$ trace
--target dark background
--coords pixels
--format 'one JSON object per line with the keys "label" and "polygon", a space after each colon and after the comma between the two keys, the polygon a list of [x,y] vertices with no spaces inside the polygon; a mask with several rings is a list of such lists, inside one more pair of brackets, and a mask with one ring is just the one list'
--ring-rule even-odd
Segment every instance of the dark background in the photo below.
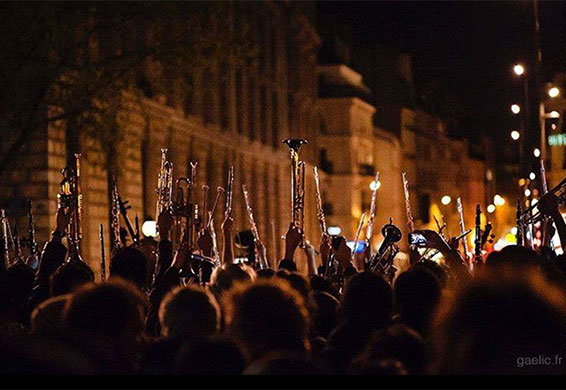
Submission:
{"label": "dark background", "polygon": [[[417,87],[431,81],[440,84],[451,96],[452,101],[461,106],[464,112],[466,125],[461,130],[471,137],[484,134],[498,140],[509,140],[509,132],[516,127],[509,105],[522,99],[522,84],[512,73],[512,65],[534,57],[534,25],[532,1],[499,1],[495,2],[479,1],[464,2],[448,1],[441,2],[389,1],[343,2],[322,1],[318,3],[320,23],[324,23],[324,13],[340,13],[352,29],[353,44],[376,44],[398,48],[412,54],[415,83]],[[543,81],[550,81],[553,73],[566,69],[566,2],[540,1],[540,14]]]}

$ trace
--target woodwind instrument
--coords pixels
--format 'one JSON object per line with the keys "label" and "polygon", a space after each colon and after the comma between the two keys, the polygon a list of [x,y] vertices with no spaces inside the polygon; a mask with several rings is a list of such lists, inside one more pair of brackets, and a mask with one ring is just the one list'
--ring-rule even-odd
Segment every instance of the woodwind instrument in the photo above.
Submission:
{"label": "woodwind instrument", "polygon": [[321,196],[319,176],[317,167],[315,166],[313,169],[313,173],[315,185],[316,204],[317,210],[317,217],[321,231],[322,236],[326,236],[328,235],[327,231],[327,227],[325,219],[325,216],[323,208]]}
{"label": "woodwind instrument", "polygon": [[25,264],[21,243],[21,240],[19,235],[18,226],[16,222],[14,225],[14,234],[13,238],[14,246],[15,263],[21,263]]}
{"label": "woodwind instrument", "polygon": [[214,215],[220,196],[225,192],[224,188],[218,186],[217,190],[217,194],[212,208],[209,212],[209,217],[207,225],[207,229],[213,229],[212,227]]}
{"label": "woodwind instrument", "polygon": [[201,230],[203,231],[207,229],[208,225],[208,216],[209,218],[207,207],[207,202],[209,187],[208,185],[204,185],[202,186],[203,194],[203,198],[202,215],[203,215],[202,219]]}
{"label": "woodwind instrument", "polygon": [[379,180],[379,170],[376,174],[374,181],[376,183],[373,190],[370,208],[370,211],[366,233],[366,238],[365,238],[367,246],[371,251],[371,238],[373,234],[373,222],[375,217],[376,211],[376,199],[378,187],[377,184]]}
{"label": "woodwind instrument", "polygon": [[161,149],[161,164],[160,171],[158,175],[158,182],[156,190],[157,195],[155,221],[158,221],[159,215],[166,210],[170,210],[173,194],[173,164],[167,160],[167,149]]}
{"label": "woodwind instrument", "polygon": [[481,208],[480,204],[476,204],[475,225],[475,229],[474,252],[474,264],[483,264],[482,255],[482,248],[483,244],[482,241],[481,218]]}
{"label": "woodwind instrument", "polygon": [[58,207],[63,207],[68,209],[72,213],[69,225],[69,233],[67,237],[69,245],[69,260],[74,261],[82,261],[80,253],[80,242],[82,239],[82,229],[83,197],[80,183],[81,163],[81,154],[74,154],[75,161],[74,168],[68,166],[62,170],[63,178],[60,184],[62,192],[58,194]]}
{"label": "woodwind instrument", "polygon": [[[542,246],[551,247],[552,249],[552,236],[551,232],[552,228],[552,220],[546,216],[543,221],[541,225],[541,240]],[[546,173],[544,165],[544,159],[540,158],[540,166],[541,184],[542,194],[543,196],[548,193],[548,189],[546,177]]]}
{"label": "woodwind instrument", "polygon": [[131,207],[128,200],[123,201],[120,195],[118,194],[119,213],[123,218],[126,225],[127,230],[129,234],[132,239],[134,245],[138,245],[140,237],[139,230],[139,222],[137,214],[135,220],[135,230],[132,225],[130,220],[127,214],[127,212]]}
{"label": "woodwind instrument", "polygon": [[516,217],[517,231],[516,236],[517,246],[524,246],[523,235],[522,211],[521,204],[521,200],[517,198],[516,209]]}
{"label": "woodwind instrument", "polygon": [[28,223],[28,238],[23,241],[28,245],[32,263],[30,266],[35,269],[39,262],[39,252],[38,245],[36,241],[35,230],[35,226],[33,214],[32,209],[32,201],[28,199],[27,203],[28,213],[27,211]]}
{"label": "woodwind instrument", "polygon": [[228,174],[228,177],[226,189],[225,215],[230,216],[231,216],[232,212],[233,191],[234,175],[234,167],[230,166]]}
{"label": "woodwind instrument", "polygon": [[257,252],[258,259],[257,264],[258,262],[259,269],[265,269],[269,268],[269,264],[267,262],[266,253],[266,249],[260,240],[259,233],[256,222],[255,222],[249,198],[249,195],[244,184],[242,184],[242,188],[246,206],[248,217],[250,224],[250,228],[252,232],[254,241],[254,245]]}
{"label": "woodwind instrument", "polygon": [[402,175],[403,184],[405,201],[407,220],[407,224],[408,232],[410,233],[414,232],[415,229],[414,224],[414,219],[412,215],[410,203],[409,192],[409,184],[406,176],[406,172],[403,172]]}
{"label": "woodwind instrument", "polygon": [[299,160],[299,151],[302,145],[306,144],[308,142],[303,139],[287,139],[282,142],[289,146],[291,161],[291,225],[299,229],[302,234],[299,246],[304,249],[305,245],[304,230],[304,209],[305,183],[304,179],[305,175],[305,165],[304,161]]}
{"label": "woodwind instrument", "polygon": [[[463,233],[466,231],[464,219],[463,208],[462,204],[461,197],[457,197],[457,208],[459,216],[459,221],[461,233]],[[468,247],[467,240],[463,238],[462,244],[463,244],[464,253],[464,257],[467,261],[469,259],[468,254]]]}
{"label": "woodwind instrument", "polygon": [[117,184],[115,179],[112,180],[111,199],[111,218],[110,222],[111,230],[111,252],[114,252],[115,250],[123,248],[123,245],[120,234],[120,223],[119,219],[120,207],[120,202],[118,193]]}
{"label": "woodwind instrument", "polygon": [[101,281],[104,282],[106,281],[106,259],[105,255],[104,238],[103,224],[99,224],[99,238],[100,242],[101,260],[100,267],[101,265]]}
{"label": "woodwind instrument", "polygon": [[9,238],[8,233],[9,225],[8,218],[7,220],[5,209],[1,209],[0,211],[1,215],[1,223],[3,238],[4,261],[4,268],[8,268],[10,266],[9,243]]}
{"label": "woodwind instrument", "polygon": [[351,259],[353,262],[359,241],[359,237],[365,221],[366,215],[366,213],[362,213],[358,226],[354,242],[354,244],[351,255]]}

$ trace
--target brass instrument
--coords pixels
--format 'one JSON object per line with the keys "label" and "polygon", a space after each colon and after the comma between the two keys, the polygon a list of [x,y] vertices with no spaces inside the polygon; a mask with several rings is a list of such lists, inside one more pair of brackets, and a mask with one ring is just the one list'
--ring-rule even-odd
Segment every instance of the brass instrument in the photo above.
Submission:
{"label": "brass instrument", "polygon": [[384,238],[384,240],[375,254],[370,260],[367,265],[370,271],[379,273],[385,276],[391,282],[397,270],[394,264],[394,259],[399,251],[399,247],[396,243],[400,241],[402,237],[402,233],[400,229],[392,223],[392,218],[389,223],[383,226],[381,232]]}
{"label": "brass instrument", "polygon": [[198,162],[190,162],[190,180],[188,184],[188,194],[187,198],[189,206],[193,211],[193,214],[190,220],[186,220],[190,228],[188,234],[188,239],[191,243],[191,248],[194,249],[196,248],[196,236],[198,232],[198,226],[201,221],[199,217],[198,206],[197,202],[195,200],[196,183],[197,175],[197,168]]}
{"label": "brass instrument", "polygon": [[120,249],[124,246],[121,240],[120,233],[120,223],[119,219],[120,207],[120,201],[116,181],[114,178],[112,182],[111,197],[111,218],[110,222],[112,238],[111,236],[111,252],[115,251],[116,249]]}
{"label": "brass instrument", "polygon": [[412,215],[410,203],[409,192],[409,184],[406,176],[406,172],[403,172],[402,175],[403,184],[405,201],[406,212],[407,218],[407,222],[408,232],[411,233],[415,230],[414,223],[414,219]]}
{"label": "brass instrument", "polygon": [[99,224],[99,233],[101,256],[101,281],[104,282],[106,281],[106,259],[105,254],[104,239],[103,224]]}
{"label": "brass instrument", "polygon": [[4,262],[4,267],[7,268],[10,266],[9,243],[9,238],[8,233],[9,225],[8,218],[7,220],[5,209],[1,209],[1,221],[3,238]]}
{"label": "brass instrument", "polygon": [[[463,209],[462,202],[460,197],[458,197],[457,200],[457,208],[459,216],[459,221],[461,233],[463,233],[466,231],[464,219]],[[466,240],[465,239],[461,242],[463,243],[464,254],[464,258],[468,261],[468,245]]]}
{"label": "brass instrument", "polygon": [[[303,139],[287,139],[282,142],[289,146],[291,161],[291,225],[294,226],[304,233],[304,214],[305,180],[305,165],[304,161],[299,160],[299,151],[302,145],[306,144],[308,142]],[[298,245],[302,248],[305,248],[304,234],[302,234],[301,243]]]}
{"label": "brass instrument", "polygon": [[79,244],[82,239],[82,229],[83,197],[80,184],[81,162],[81,154],[74,154],[75,161],[74,168],[68,166],[62,170],[63,179],[60,183],[61,191],[58,195],[58,207],[67,208],[72,214],[69,226],[69,233],[67,237],[69,245],[69,259],[73,261],[77,260],[82,261],[80,254],[80,248]]}
{"label": "brass instrument", "polygon": [[323,209],[320,188],[320,183],[318,171],[316,165],[313,169],[313,173],[315,185],[316,204],[317,210],[317,218],[321,229],[321,233],[323,237],[328,235],[327,228],[324,211]]}
{"label": "brass instrument", "polygon": [[532,204],[526,209],[522,212],[520,217],[523,224],[532,223],[537,223],[543,220],[545,216],[539,208],[539,204],[540,204],[542,200],[544,205],[545,196],[546,197],[554,196],[558,198],[559,204],[563,204],[566,203],[566,177],[561,182],[542,196],[536,204]]}
{"label": "brass instrument", "polygon": [[516,219],[517,229],[516,236],[517,246],[524,246],[523,237],[523,226],[522,217],[521,219],[522,213],[521,201],[522,200],[518,199],[516,205]]}
{"label": "brass instrument", "polygon": [[366,233],[366,239],[367,247],[371,249],[371,238],[373,234],[373,222],[375,217],[376,211],[376,199],[378,187],[377,184],[379,180],[379,170],[376,174],[374,181],[376,184],[373,191],[372,196],[371,202],[370,211]]}
{"label": "brass instrument", "polygon": [[[175,240],[178,244],[182,241],[189,241],[192,245],[192,224],[191,222],[194,215],[193,209],[188,201],[187,196],[189,192],[190,182],[188,178],[184,177],[181,177],[176,180],[175,185],[176,189],[175,194],[175,200],[171,202],[170,207],[171,213],[174,218],[175,230]],[[185,189],[183,189],[183,184],[185,185]],[[193,248],[191,244],[191,253]]]}
{"label": "brass instrument", "polygon": [[156,190],[157,194],[156,211],[155,221],[157,221],[160,214],[166,210],[169,210],[171,205],[173,194],[173,164],[167,160],[167,149],[161,149],[161,164],[160,171],[158,175],[158,182]]}
{"label": "brass instrument", "polygon": [[358,226],[354,242],[354,245],[351,254],[351,258],[352,262],[354,260],[359,240],[360,235],[365,221],[366,213],[362,213]]}
{"label": "brass instrument", "polygon": [[234,167],[230,166],[228,174],[228,177],[226,189],[226,198],[225,211],[225,215],[230,216],[231,216],[232,212],[233,194],[234,172]]}
{"label": "brass instrument", "polygon": [[255,247],[257,251],[258,259],[257,264],[258,262],[259,269],[266,269],[270,267],[267,261],[266,250],[259,237],[259,233],[256,222],[255,222],[249,198],[249,195],[244,184],[242,184],[242,188],[244,196],[251,231],[252,231]]}

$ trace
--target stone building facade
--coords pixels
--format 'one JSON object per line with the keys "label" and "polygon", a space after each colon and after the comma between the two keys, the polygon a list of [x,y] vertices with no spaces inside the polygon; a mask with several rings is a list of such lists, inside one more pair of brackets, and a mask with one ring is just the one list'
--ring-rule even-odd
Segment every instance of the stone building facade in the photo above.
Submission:
{"label": "stone building facade", "polygon": [[[257,58],[245,63],[212,63],[205,69],[192,69],[193,88],[179,95],[173,85],[170,95],[146,96],[136,88],[123,91],[117,119],[118,129],[122,136],[118,149],[120,155],[117,178],[120,195],[131,203],[130,218],[138,215],[141,222],[155,218],[156,186],[162,148],[167,148],[174,167],[174,177],[187,176],[190,161],[198,161],[197,198],[202,205],[202,184],[210,186],[209,206],[214,198],[218,186],[225,187],[229,167],[234,166],[234,218],[236,231],[249,228],[241,184],[246,184],[250,193],[255,219],[270,259],[279,260],[283,254],[283,235],[288,227],[290,215],[290,161],[288,148],[281,141],[287,138],[301,137],[311,141],[301,150],[301,158],[307,162],[306,199],[314,199],[312,169],[318,155],[316,137],[318,129],[316,61],[320,40],[314,27],[312,5],[277,2],[227,2],[233,32],[244,24],[253,29],[258,51]],[[68,149],[66,124],[62,121],[51,124],[28,149],[18,168],[4,177],[3,181],[10,190],[1,194],[22,228],[25,222],[21,199],[33,199],[39,244],[46,241],[54,225],[62,169],[72,151]],[[84,194],[84,207],[82,255],[99,274],[100,245],[98,239],[99,223],[108,226],[108,174],[105,168],[105,157],[95,140],[81,135],[79,149],[83,156],[81,177]],[[305,228],[308,237],[316,245],[320,236],[314,202],[307,200]],[[224,209],[222,199],[214,220],[220,242],[220,228]],[[158,67],[148,63],[148,81]]]}

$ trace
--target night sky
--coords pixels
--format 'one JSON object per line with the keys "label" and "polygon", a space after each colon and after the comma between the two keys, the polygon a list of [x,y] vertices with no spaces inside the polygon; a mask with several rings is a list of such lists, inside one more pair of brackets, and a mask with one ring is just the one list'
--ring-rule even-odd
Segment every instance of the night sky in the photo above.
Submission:
{"label": "night sky", "polygon": [[[457,98],[461,104],[468,108],[475,124],[475,128],[487,135],[508,135],[514,120],[509,110],[510,105],[521,98],[521,82],[512,75],[512,64],[534,55],[532,7],[532,1],[466,2],[416,2],[410,1],[388,2],[373,1],[361,2],[323,2],[318,3],[320,13],[340,13],[352,26],[355,43],[380,44],[401,49],[412,53],[415,79],[416,83],[434,79],[439,82]],[[548,80],[554,71],[566,70],[566,2],[552,2],[540,1],[541,39],[544,72]]]}

